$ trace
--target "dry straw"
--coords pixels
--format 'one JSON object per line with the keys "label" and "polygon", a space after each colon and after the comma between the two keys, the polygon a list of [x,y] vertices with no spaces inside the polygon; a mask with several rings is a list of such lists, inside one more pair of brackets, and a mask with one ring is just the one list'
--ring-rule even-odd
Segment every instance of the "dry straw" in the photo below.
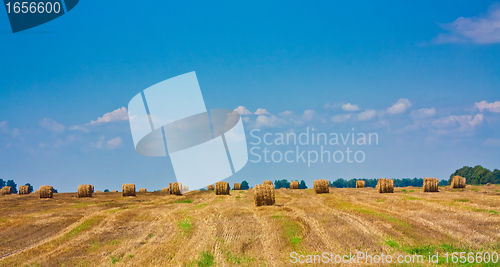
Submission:
{"label": "dry straw", "polygon": [[297,181],[291,181],[290,184],[290,189],[299,189],[299,182]]}
{"label": "dry straw", "polygon": [[144,193],[142,192],[147,192],[146,188],[141,188],[140,187],[139,192]]}
{"label": "dry straw", "polygon": [[52,186],[44,185],[42,186],[40,186],[39,192],[40,198],[53,198],[53,188]]}
{"label": "dry straw", "polygon": [[379,193],[394,193],[394,181],[395,180],[382,178],[383,179],[379,179],[376,187]]}
{"label": "dry straw", "polygon": [[124,197],[127,196],[136,196],[136,193],[135,184],[123,184],[122,189],[122,194]]}
{"label": "dry straw", "polygon": [[216,195],[229,195],[229,183],[227,182],[217,182],[215,186],[215,191]]}
{"label": "dry straw", "polygon": [[169,194],[169,188],[163,188],[162,187],[161,192]]}
{"label": "dry straw", "polygon": [[439,192],[438,186],[439,182],[439,180],[435,178],[424,178],[423,185],[423,192]]}
{"label": "dry straw", "polygon": [[29,186],[25,185],[24,186],[20,186],[19,189],[19,195],[23,195],[28,194],[30,193],[30,189]]}
{"label": "dry straw", "polygon": [[182,195],[181,190],[182,184],[177,182],[175,183],[169,183],[169,194],[172,195]]}
{"label": "dry straw", "polygon": [[329,189],[330,189],[328,181],[323,179],[324,180],[315,180],[313,184],[315,192],[318,194],[327,193],[329,193]]}
{"label": "dry straw", "polygon": [[209,185],[207,186],[207,190],[211,191],[209,190],[215,190],[215,186],[213,185]]}
{"label": "dry straw", "polygon": [[274,186],[270,185],[256,185],[254,189],[254,201],[256,206],[267,206],[274,205],[275,203],[275,191]]}
{"label": "dry straw", "polygon": [[85,185],[80,185],[78,186],[77,195],[78,198],[88,197],[92,197],[93,190],[93,186],[92,185],[84,184]]}
{"label": "dry straw", "polygon": [[13,191],[12,187],[8,186],[5,186],[1,188],[0,191],[0,195],[9,195],[13,193]]}
{"label": "dry straw", "polygon": [[265,185],[270,185],[274,187],[273,184],[273,182],[269,180],[266,180],[265,182],[264,180],[262,184]]}
{"label": "dry straw", "polygon": [[357,180],[359,181],[356,181],[356,188],[365,188],[365,183],[366,185],[365,181],[361,180]]}
{"label": "dry straw", "polygon": [[94,193],[102,193],[102,191],[98,190]]}
{"label": "dry straw", "polygon": [[[112,190],[111,193],[118,193],[118,190]],[[134,185],[134,189],[135,191],[135,187]]]}
{"label": "dry straw", "polygon": [[234,183],[233,190],[241,190],[241,183]]}
{"label": "dry straw", "polygon": [[453,176],[451,184],[452,188],[465,188],[466,186],[466,178],[459,176]]}

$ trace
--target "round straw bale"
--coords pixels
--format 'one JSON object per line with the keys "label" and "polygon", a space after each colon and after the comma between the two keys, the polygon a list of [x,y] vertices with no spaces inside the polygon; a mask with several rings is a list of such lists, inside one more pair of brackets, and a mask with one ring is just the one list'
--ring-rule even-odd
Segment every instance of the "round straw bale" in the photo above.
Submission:
{"label": "round straw bale", "polygon": [[290,189],[299,189],[299,182],[297,181],[291,181],[290,184]]}
{"label": "round straw bale", "polygon": [[79,198],[88,197],[92,197],[93,190],[92,185],[84,184],[85,185],[80,185],[78,186],[77,197]]}
{"label": "round straw bale", "polygon": [[145,188],[141,188],[140,187],[139,192],[144,193],[142,192],[147,192],[147,189]]}
{"label": "round straw bale", "polygon": [[454,188],[466,188],[467,184],[466,183],[466,178],[459,176],[453,176],[452,178],[451,187]]}
{"label": "round straw bale", "polygon": [[323,179],[324,180],[315,180],[313,183],[314,189],[317,194],[328,193],[329,193],[330,186],[329,188],[329,183],[327,180]]}
{"label": "round straw bale", "polygon": [[2,187],[0,191],[0,195],[9,195],[13,193],[13,191],[12,187],[8,186],[3,186],[5,187]]}
{"label": "round straw bale", "polygon": [[215,190],[215,186],[213,185],[208,185],[207,188],[207,190]]}
{"label": "round straw bale", "polygon": [[123,184],[122,187],[122,195],[125,196],[136,196],[136,193],[135,184]]}
{"label": "round straw bale", "polygon": [[98,190],[94,193],[102,193],[102,191]]}
{"label": "round straw bale", "polygon": [[[112,190],[111,193],[118,193],[118,190]],[[134,189],[135,191],[135,187],[134,185]]]}
{"label": "round straw bale", "polygon": [[273,182],[269,180],[266,180],[265,182],[264,180],[262,184],[265,185],[273,185]]}
{"label": "round straw bale", "polygon": [[21,195],[28,194],[30,193],[30,189],[29,186],[25,185],[19,187],[19,191],[18,194]]}
{"label": "round straw bale", "polygon": [[256,185],[254,191],[254,201],[256,206],[273,205],[275,204],[275,191],[274,186],[270,185]]}
{"label": "round straw bale", "polygon": [[169,183],[169,194],[172,195],[182,195],[181,191],[182,185],[182,184],[177,182],[175,183]]}
{"label": "round straw bale", "polygon": [[91,192],[94,193],[94,186],[93,185],[89,185],[91,186]]}
{"label": "round straw bale", "polygon": [[53,198],[53,188],[52,186],[44,185],[42,186],[40,186],[39,192],[40,198]]}
{"label": "round straw bale", "polygon": [[169,188],[163,188],[162,187],[161,192],[168,194],[169,194]]}
{"label": "round straw bale", "polygon": [[233,190],[241,190],[241,183],[234,183]]}
{"label": "round straw bale", "polygon": [[365,188],[365,181],[361,180],[357,180],[359,181],[356,181],[356,188]]}
{"label": "round straw bale", "polygon": [[215,191],[216,195],[229,195],[229,183],[227,182],[217,182],[215,186]]}
{"label": "round straw bale", "polygon": [[423,185],[423,192],[439,192],[438,183],[439,185],[439,180],[435,178],[424,178]]}
{"label": "round straw bale", "polygon": [[379,193],[393,193],[394,191],[394,180],[390,179],[381,178],[380,180],[379,178],[377,185],[377,189]]}

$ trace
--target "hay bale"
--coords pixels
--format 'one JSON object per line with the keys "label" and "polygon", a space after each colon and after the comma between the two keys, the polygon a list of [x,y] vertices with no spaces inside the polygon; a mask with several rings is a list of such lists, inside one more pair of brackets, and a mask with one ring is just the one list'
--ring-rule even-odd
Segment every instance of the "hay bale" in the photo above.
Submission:
{"label": "hay bale", "polygon": [[256,206],[267,206],[274,205],[275,203],[275,191],[274,186],[270,185],[256,185],[254,191],[254,201]]}
{"label": "hay bale", "polygon": [[299,189],[299,182],[297,181],[291,181],[290,184],[290,189]]}
{"label": "hay bale", "polygon": [[39,190],[35,190],[34,194],[35,192],[35,194],[39,194]]}
{"label": "hay bale", "polygon": [[487,183],[486,186],[491,186],[491,183]]}
{"label": "hay bale", "polygon": [[423,185],[423,192],[439,192],[438,188],[439,180],[435,178],[424,178]]}
{"label": "hay bale", "polygon": [[269,180],[266,180],[265,182],[264,180],[262,184],[265,185],[272,185],[274,188],[273,182]]}
{"label": "hay bale", "polygon": [[213,185],[208,185],[207,188],[208,191],[210,191],[213,190],[211,191],[215,190],[215,186]]}
{"label": "hay bale", "polygon": [[329,188],[329,183],[327,180],[323,179],[324,180],[315,180],[313,183],[314,189],[317,194],[328,193],[329,193],[330,186]]}
{"label": "hay bale", "polygon": [[467,186],[466,182],[466,178],[459,176],[453,176],[452,178],[451,187],[454,188],[465,188]]}
{"label": "hay bale", "polygon": [[358,180],[357,182],[356,180],[356,188],[365,188],[365,186],[366,182],[362,180]]}
{"label": "hay bale", "polygon": [[39,193],[40,198],[53,198],[53,188],[52,186],[44,185],[42,186],[40,186]]}
{"label": "hay bale", "polygon": [[[118,190],[112,190],[111,193],[118,193]],[[135,186],[134,189],[135,191]]]}
{"label": "hay bale", "polygon": [[25,185],[19,187],[19,193],[17,194],[22,195],[28,194],[30,193],[30,189],[29,186]]}
{"label": "hay bale", "polygon": [[140,187],[139,192],[143,193],[147,192],[147,189],[145,188],[141,188]]}
{"label": "hay bale", "polygon": [[376,187],[378,192],[381,193],[394,193],[394,180],[390,179],[380,178],[382,179],[379,179]]}
{"label": "hay bale", "polygon": [[181,188],[182,188],[182,184],[177,182],[175,183],[169,183],[169,194],[172,195],[182,195]]}
{"label": "hay bale", "polygon": [[79,198],[88,197],[92,197],[93,190],[93,186],[92,185],[84,184],[85,185],[80,185],[78,186],[77,197]]}
{"label": "hay bale", "polygon": [[241,183],[234,183],[233,190],[241,190]]}
{"label": "hay bale", "polygon": [[168,194],[169,194],[169,188],[163,188],[162,187],[161,192]]}
{"label": "hay bale", "polygon": [[94,186],[93,185],[89,185],[91,186],[91,192],[94,193]]}
{"label": "hay bale", "polygon": [[9,195],[13,193],[13,191],[12,187],[8,186],[5,186],[1,188],[0,191],[0,195]]}
{"label": "hay bale", "polygon": [[99,190],[94,193],[101,193],[103,192]]}
{"label": "hay bale", "polygon": [[229,183],[227,182],[217,182],[215,186],[215,191],[216,195],[229,195]]}
{"label": "hay bale", "polygon": [[124,197],[127,196],[136,196],[136,193],[135,184],[123,184],[122,187],[122,194]]}

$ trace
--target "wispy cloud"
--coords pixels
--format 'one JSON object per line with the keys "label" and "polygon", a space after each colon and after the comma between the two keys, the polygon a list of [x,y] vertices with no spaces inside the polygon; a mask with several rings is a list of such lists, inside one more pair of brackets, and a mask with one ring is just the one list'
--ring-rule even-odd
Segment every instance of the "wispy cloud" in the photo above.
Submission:
{"label": "wispy cloud", "polygon": [[360,110],[359,106],[357,105],[355,105],[348,103],[341,105],[341,109],[347,111],[352,112]]}
{"label": "wispy cloud", "polygon": [[94,120],[84,125],[76,125],[69,128],[70,130],[83,132],[88,133],[89,131],[88,126],[94,126],[112,122],[128,120],[128,118],[129,120],[127,108],[123,107],[110,112],[105,114],[102,117],[98,117],[98,119],[94,121]]}
{"label": "wispy cloud", "polygon": [[239,107],[235,109],[240,115],[248,115],[253,114],[250,111],[243,106],[239,106]]}
{"label": "wispy cloud", "polygon": [[479,109],[482,113],[484,110],[488,110],[492,112],[500,113],[500,101],[496,101],[491,103],[489,103],[486,101],[480,101],[482,102],[477,102],[475,103],[475,107]]}
{"label": "wispy cloud", "polygon": [[389,114],[394,115],[404,113],[407,109],[411,107],[412,105],[408,99],[402,98],[401,98],[392,106],[387,109],[386,112]]}
{"label": "wispy cloud", "polygon": [[373,119],[376,115],[377,114],[376,110],[368,109],[362,112],[357,115],[358,116],[358,120],[362,121],[369,120]]}
{"label": "wispy cloud", "polygon": [[121,146],[122,142],[122,138],[121,137],[117,137],[112,139],[111,139],[106,142],[108,150],[109,149],[113,149],[118,147]]}
{"label": "wispy cloud", "polygon": [[500,43],[500,4],[492,4],[486,14],[480,16],[467,18],[465,17],[460,17],[450,23],[440,24],[441,28],[449,32],[450,33],[440,33],[434,40],[435,43],[464,43],[487,44]]}
{"label": "wispy cloud", "polygon": [[65,127],[61,124],[60,124],[53,120],[49,118],[45,118],[39,122],[39,127],[40,125],[43,129],[44,128],[53,133],[64,133],[65,129]]}

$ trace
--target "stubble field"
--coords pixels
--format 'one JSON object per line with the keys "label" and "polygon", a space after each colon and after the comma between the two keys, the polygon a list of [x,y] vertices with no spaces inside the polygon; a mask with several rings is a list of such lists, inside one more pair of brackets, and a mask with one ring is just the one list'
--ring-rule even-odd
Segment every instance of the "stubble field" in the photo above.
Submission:
{"label": "stubble field", "polygon": [[[121,193],[94,193],[93,198],[77,198],[75,193],[54,194],[54,199],[39,199],[35,194],[0,196],[0,266],[291,266],[290,252],[307,255],[329,252],[342,255],[362,251],[375,255],[381,253],[395,255],[420,254],[427,258],[428,252],[495,251],[500,252],[500,186],[468,186],[464,190],[440,187],[440,193],[423,193],[421,188],[396,188],[394,194],[378,194],[374,188],[354,189],[331,189],[329,194],[316,195],[312,189],[301,190],[277,189],[275,206],[255,207],[253,200],[253,190],[231,191],[229,196],[216,196],[213,191],[193,191],[181,196],[172,196],[159,192],[138,193],[136,197],[122,197]],[[320,264],[302,264],[306,266],[315,266]]]}

